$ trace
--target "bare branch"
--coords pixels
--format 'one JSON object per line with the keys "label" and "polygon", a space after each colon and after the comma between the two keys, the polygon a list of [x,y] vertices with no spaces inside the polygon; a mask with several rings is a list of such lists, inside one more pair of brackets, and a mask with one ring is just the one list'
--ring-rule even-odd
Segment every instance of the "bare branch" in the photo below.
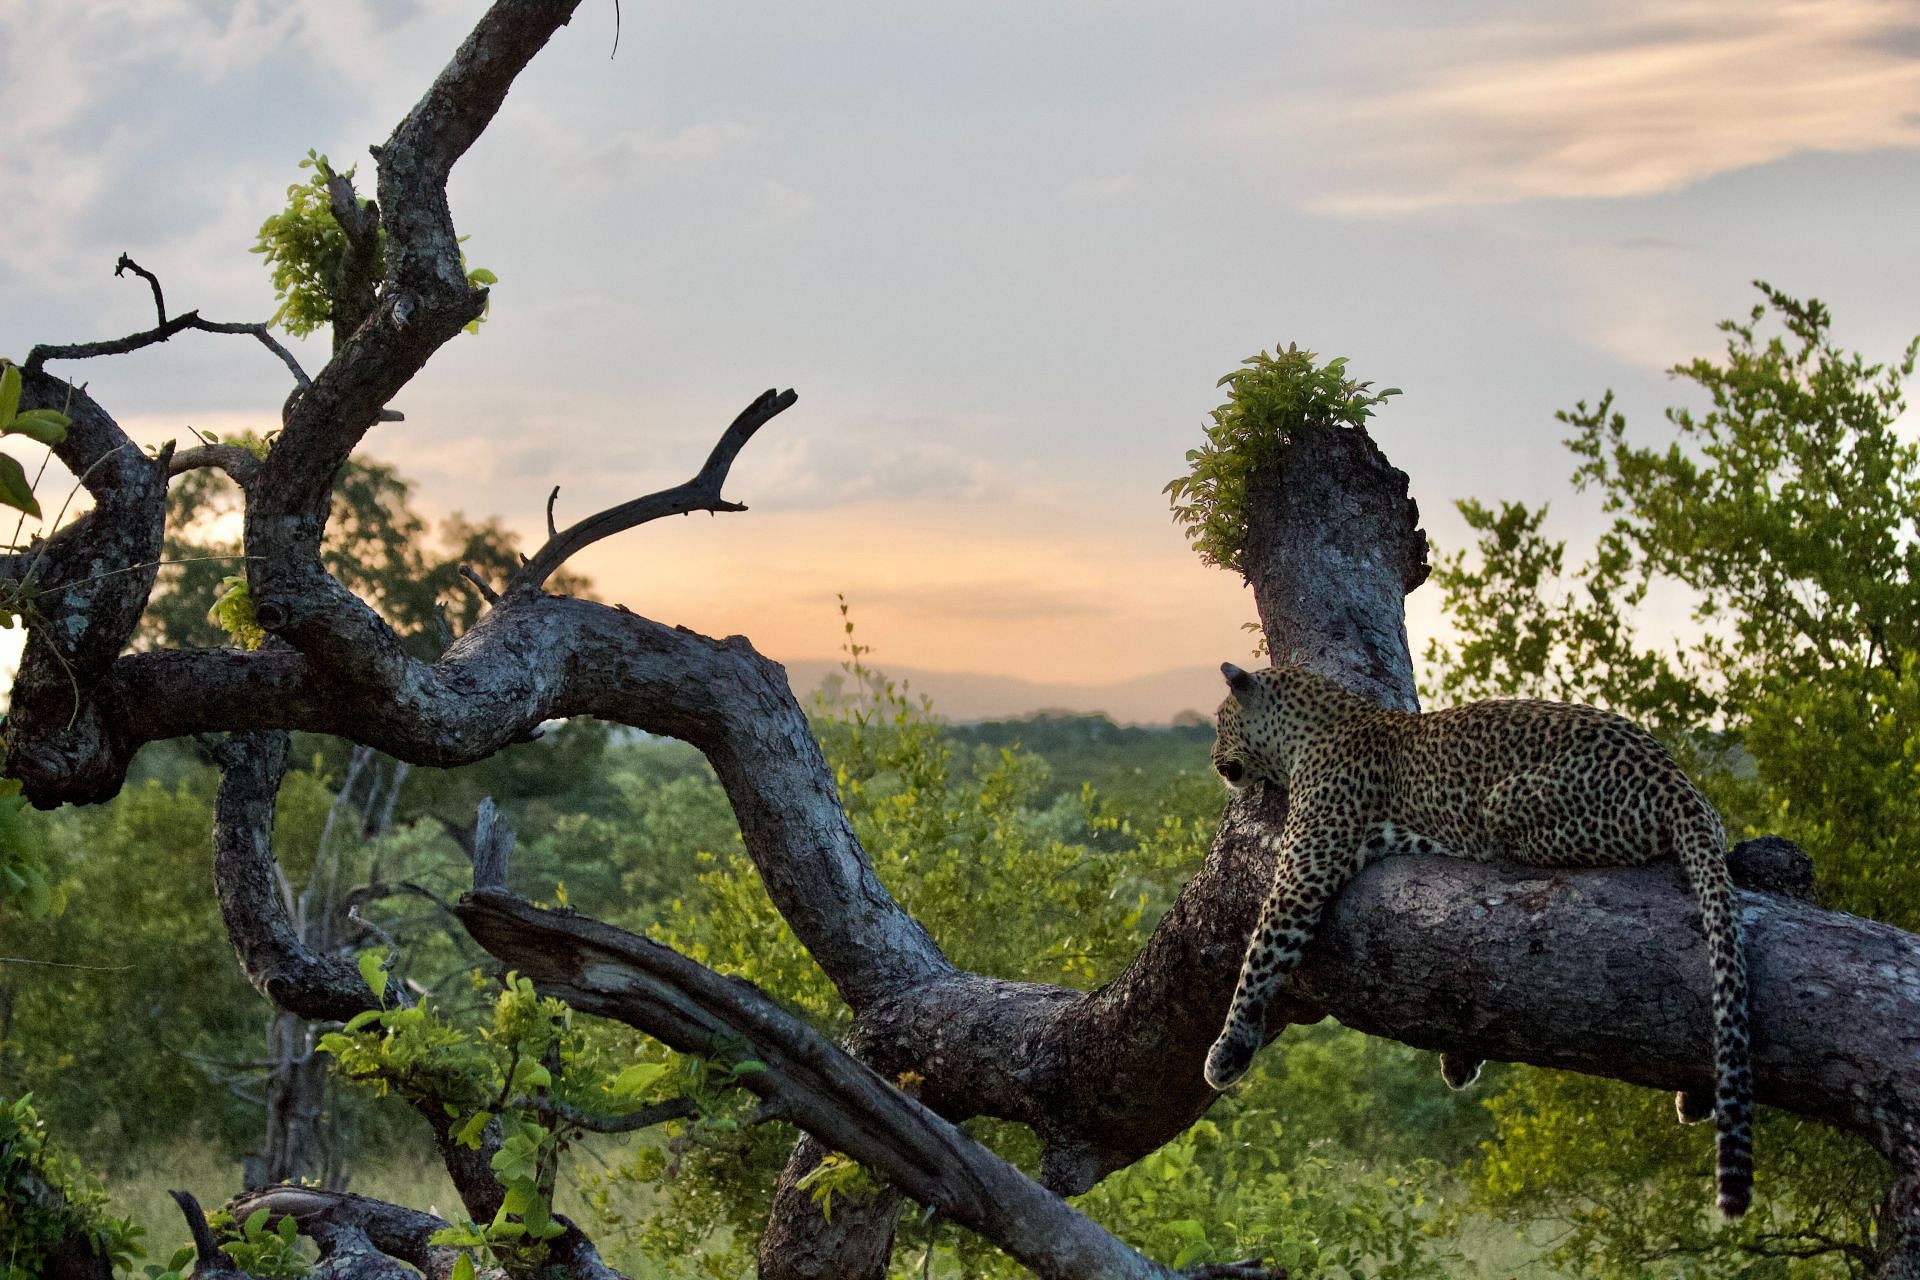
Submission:
{"label": "bare branch", "polygon": [[699,1105],[689,1097],[674,1098],[618,1115],[605,1115],[585,1112],[562,1102],[548,1098],[516,1097],[507,1104],[510,1108],[537,1112],[570,1127],[601,1134],[632,1133],[697,1114]]}
{"label": "bare branch", "polygon": [[261,458],[243,446],[228,444],[206,444],[176,452],[168,466],[170,479],[197,469],[215,468],[224,472],[244,490],[250,487],[258,473]]}
{"label": "bare branch", "polygon": [[463,562],[458,567],[458,574],[473,586],[483,599],[490,604],[497,604],[501,596],[468,564]]}
{"label": "bare branch", "polygon": [[305,943],[290,917],[277,880],[271,840],[276,793],[285,768],[287,743],[284,733],[241,733],[213,746],[224,775],[216,798],[214,844],[215,887],[225,925],[247,979],[279,1008],[314,1021],[342,1021],[379,1005],[353,963],[338,955],[314,953]]}
{"label": "bare branch", "polygon": [[515,846],[515,836],[510,826],[501,819],[494,801],[489,795],[479,803],[472,843],[472,857],[475,890],[506,891],[509,862]]}
{"label": "bare branch", "polygon": [[162,288],[157,276],[141,267],[123,252],[116,263],[114,274],[119,277],[129,270],[148,281],[151,289],[156,309],[158,325],[164,326],[167,321],[167,313]]}
{"label": "bare branch", "polygon": [[[599,512],[552,536],[515,575],[508,592],[527,594],[538,592],[546,580],[571,556],[596,541],[659,518],[701,510],[736,512],[747,508],[721,499],[721,490],[734,459],[764,424],[797,402],[797,394],[790,389],[784,392],[767,391],[750,404],[724,432],[698,474],[687,482]],[[548,502],[550,530],[552,504],[558,493],[557,487]]]}
{"label": "bare branch", "polygon": [[323,167],[331,212],[344,235],[345,247],[338,277],[330,291],[334,350],[338,351],[376,308],[377,300],[380,219],[377,204],[370,200],[363,203],[355,192],[350,177]]}
{"label": "bare branch", "polygon": [[196,1276],[241,1275],[228,1254],[218,1246],[196,1197],[185,1191],[171,1189],[169,1193],[186,1219],[196,1254]]}
{"label": "bare branch", "polygon": [[167,341],[180,332],[192,330],[223,334],[248,334],[253,336],[287,367],[300,389],[310,386],[310,380],[293,355],[273,337],[266,323],[216,322],[203,319],[196,310],[171,319],[167,316],[160,282],[154,274],[144,269],[123,252],[116,266],[116,277],[130,270],[148,281],[151,287],[158,317],[154,328],[117,339],[66,345],[37,345],[31,349],[23,368],[36,371],[48,360],[75,360],[130,353],[148,346]]}

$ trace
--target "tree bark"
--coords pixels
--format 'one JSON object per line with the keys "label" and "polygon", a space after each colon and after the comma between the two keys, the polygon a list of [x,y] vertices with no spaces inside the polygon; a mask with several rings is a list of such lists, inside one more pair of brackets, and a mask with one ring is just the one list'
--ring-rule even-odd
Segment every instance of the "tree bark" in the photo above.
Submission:
{"label": "tree bark", "polygon": [[[465,280],[445,188],[450,169],[497,113],[516,74],[570,16],[578,0],[498,0],[376,156],[387,273],[376,295],[357,291],[329,364],[286,402],[282,433],[247,485],[248,575],[259,621],[274,639],[265,649],[125,653],[157,568],[171,459],[142,454],[101,406],[40,367],[131,345],[35,349],[24,368],[23,406],[65,409],[75,424],[56,452],[89,490],[95,509],[27,552],[0,558],[0,575],[34,587],[30,634],[7,722],[6,770],[41,807],[110,798],[142,743],[192,732],[299,728],[334,733],[416,764],[450,766],[483,758],[560,716],[591,715],[692,742],[712,761],[773,901],[857,1015],[849,1046],[881,1073],[865,1076],[752,1005],[755,1028],[779,1028],[792,1074],[771,1081],[815,1134],[1054,1276],[1163,1274],[956,1135],[945,1121],[982,1113],[1029,1123],[1042,1138],[1047,1186],[1074,1193],[1161,1145],[1212,1104],[1199,1067],[1224,1014],[1272,863],[1262,841],[1283,816],[1276,798],[1249,794],[1231,804],[1214,848],[1134,962],[1090,994],[960,972],[879,882],[838,801],[833,777],[781,670],[739,637],[719,641],[589,602],[540,595],[536,573],[518,582],[437,662],[415,660],[376,612],[329,576],[318,559],[333,475],[400,389],[486,302]],[[1408,859],[1370,869],[1340,898],[1268,1028],[1327,1015],[1418,1045],[1584,1070],[1673,1089],[1699,1085],[1710,1061],[1697,927],[1678,879],[1659,870],[1562,873]],[[1890,1268],[1913,1267],[1919,987],[1911,936],[1803,905],[1745,893],[1760,1097],[1866,1135],[1903,1175],[1887,1205]],[[1244,561],[1270,647],[1393,707],[1416,706],[1401,600],[1426,577],[1425,543],[1405,481],[1361,430],[1307,428],[1252,485]],[[318,1020],[348,1017],[371,1001],[350,964],[312,949],[276,913],[265,836],[278,764],[244,767],[236,756],[221,792],[220,901],[248,976],[281,1007]],[[583,1007],[643,1014],[657,1035],[712,1048],[699,1013],[627,983],[642,970],[725,1004],[708,980],[594,930],[476,894],[465,914],[477,935]],[[761,1274],[775,1280],[844,1259],[855,1270],[883,1266],[892,1219],[885,1206],[824,1222],[789,1170],[766,1239]],[[739,510],[719,495],[733,451],[792,397],[768,394],[748,407],[689,485],[590,518],[533,557],[540,571],[593,537],[670,509]],[[471,1215],[489,1218],[498,1191],[480,1154],[447,1143],[443,1116],[435,1131]],[[381,1248],[367,1221],[313,1220],[336,1275]],[[577,1229],[561,1241],[580,1277],[599,1265]],[[923,1107],[884,1083],[908,1068],[924,1076]]]}

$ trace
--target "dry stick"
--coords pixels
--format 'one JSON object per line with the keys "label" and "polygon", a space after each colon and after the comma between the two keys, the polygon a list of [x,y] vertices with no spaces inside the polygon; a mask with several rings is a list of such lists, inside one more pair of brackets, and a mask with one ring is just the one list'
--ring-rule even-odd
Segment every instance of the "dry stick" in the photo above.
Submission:
{"label": "dry stick", "polygon": [[[534,594],[569,557],[594,542],[658,518],[700,510],[736,512],[746,510],[744,505],[723,501],[720,492],[734,459],[762,425],[797,402],[795,391],[777,392],[769,389],[742,411],[724,432],[696,477],[680,485],[641,497],[597,513],[552,536],[513,577],[508,593]],[[549,498],[549,512],[557,491]]]}
{"label": "dry stick", "polygon": [[310,388],[311,381],[294,356],[271,335],[265,322],[217,322],[205,320],[196,310],[171,319],[167,315],[159,279],[123,253],[116,266],[116,277],[129,270],[149,281],[158,314],[157,327],[118,339],[66,345],[37,345],[29,353],[23,367],[35,372],[49,359],[71,360],[129,353],[168,340],[176,334],[189,329],[215,333],[252,335],[285,364],[301,390]]}
{"label": "dry stick", "polygon": [[147,280],[151,288],[157,313],[157,324],[164,326],[167,320],[167,315],[162,288],[157,276],[141,267],[123,252],[119,258],[114,271],[116,278],[120,277],[128,270]]}
{"label": "dry stick", "polygon": [[463,562],[458,567],[459,575],[473,585],[480,595],[490,604],[497,603],[501,596],[468,564]]}

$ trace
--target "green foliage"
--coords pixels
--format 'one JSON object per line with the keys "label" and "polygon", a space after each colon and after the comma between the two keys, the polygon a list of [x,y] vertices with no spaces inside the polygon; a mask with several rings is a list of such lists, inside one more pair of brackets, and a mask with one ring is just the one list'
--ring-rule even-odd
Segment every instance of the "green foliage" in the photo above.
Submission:
{"label": "green foliage", "polygon": [[[326,156],[311,149],[298,167],[313,170],[312,176],[287,187],[287,206],[262,222],[252,252],[262,255],[281,305],[269,322],[298,337],[309,334],[332,321],[334,300],[342,290],[347,238],[332,211],[329,183],[333,173]],[[498,283],[496,274],[484,268],[468,269],[463,251],[460,264],[470,286],[478,290]],[[377,227],[375,260],[367,270],[374,280],[385,277],[386,230]],[[484,310],[466,329],[476,334],[486,315]],[[372,200],[360,199],[362,209],[372,206]],[[355,170],[348,169],[343,176],[350,180]]]}
{"label": "green foliage", "polygon": [[266,633],[258,623],[247,579],[243,576],[226,576],[221,581],[221,593],[208,613],[207,620],[222,630],[236,648],[255,651],[265,641]]}
{"label": "green foliage", "polygon": [[[311,177],[287,187],[287,206],[262,222],[253,252],[262,255],[281,305],[269,322],[296,336],[304,336],[331,322],[333,299],[339,292],[348,239],[332,213],[328,183],[332,173],[326,157],[311,149],[298,167],[313,170]],[[376,279],[384,275],[385,229],[379,232],[377,258],[371,272]],[[350,179],[354,172],[351,168],[343,175]],[[362,199],[363,208],[373,203]]]}
{"label": "green foliage", "polygon": [[[1581,566],[1568,575],[1566,545],[1544,533],[1545,506],[1459,504],[1478,540],[1474,555],[1444,557],[1436,574],[1457,639],[1427,650],[1438,691],[1452,698],[1516,694],[1595,702],[1640,719],[1679,756],[1721,809],[1735,838],[1774,830],[1813,855],[1822,902],[1912,929],[1920,924],[1920,701],[1920,551],[1911,522],[1920,505],[1920,448],[1895,430],[1920,339],[1889,367],[1834,347],[1828,310],[1759,284],[1764,300],[1743,321],[1727,321],[1724,360],[1695,359],[1669,371],[1705,394],[1705,408],[1669,408],[1670,441],[1652,447],[1634,441],[1610,394],[1557,415],[1571,428],[1575,487],[1596,491],[1613,519]],[[1623,1087],[1520,1070],[1491,1105],[1499,1133],[1474,1173],[1486,1205],[1517,1220],[1557,1217],[1569,1230],[1555,1256],[1585,1276],[1634,1276],[1651,1259],[1683,1275],[1825,1276],[1859,1273],[1871,1239],[1871,1209],[1886,1176],[1860,1142],[1765,1112],[1756,1145],[1766,1191],[1745,1224],[1716,1235],[1698,1215],[1711,1158],[1707,1134],[1674,1128],[1663,1098]],[[1692,633],[1661,645],[1634,618],[1654,590],[1677,591],[1692,601]]]}
{"label": "green foliage", "polygon": [[869,1196],[879,1188],[864,1166],[841,1152],[829,1152],[807,1173],[800,1178],[796,1185],[809,1193],[811,1199],[820,1209],[824,1218],[830,1221],[834,1197]]}
{"label": "green foliage", "polygon": [[269,1209],[262,1207],[255,1210],[243,1221],[236,1221],[231,1213],[220,1209],[207,1215],[208,1224],[223,1248],[240,1270],[260,1280],[302,1280],[309,1271],[299,1240],[296,1220],[285,1214],[274,1224]]}
{"label": "green foliage", "polygon": [[135,1227],[103,1213],[108,1199],[96,1178],[51,1142],[30,1094],[10,1099],[0,1094],[0,1280],[37,1280],[54,1254],[78,1249],[126,1268],[139,1253]]}
{"label": "green foliage", "polygon": [[[23,387],[20,372],[11,362],[0,361],[0,436],[19,434],[45,445],[57,444],[64,440],[72,419],[58,412],[42,408],[20,412],[19,405]],[[0,454],[0,505],[10,506],[37,519],[41,513],[36,497],[20,463],[9,454]]]}
{"label": "green foliage", "polygon": [[1500,1137],[1487,1145],[1476,1173],[1479,1201],[1514,1221],[1556,1220],[1562,1224],[1546,1257],[1572,1274],[1603,1280],[1634,1280],[1657,1264],[1660,1274],[1697,1280],[1729,1276],[1800,1280],[1867,1275],[1876,1206],[1889,1175],[1886,1164],[1865,1145],[1815,1123],[1770,1110],[1762,1111],[1756,1137],[1765,1172],[1766,1193],[1739,1223],[1724,1224],[1706,1209],[1697,1190],[1709,1182],[1713,1165],[1712,1126],[1675,1124],[1670,1096],[1605,1080],[1522,1068],[1514,1071],[1512,1086],[1487,1101]]}
{"label": "green foliage", "polygon": [[[177,749],[153,749],[141,759],[158,765],[171,754],[187,756],[171,786],[136,778],[111,805],[14,816],[66,911],[37,919],[0,912],[0,954],[34,963],[0,963],[0,1081],[36,1091],[42,1114],[84,1156],[115,1174],[144,1149],[191,1134],[238,1152],[258,1137],[259,1111],[227,1091],[228,1063],[256,1058],[265,1003],[240,974],[210,895],[208,836],[212,823],[213,772]],[[312,773],[290,773],[278,803],[277,843],[292,866],[310,865],[332,796]]]}
{"label": "green foliage", "polygon": [[1318,365],[1316,355],[1289,344],[1285,351],[1261,352],[1241,362],[1243,367],[1222,377],[1217,385],[1229,387],[1228,401],[1213,411],[1204,446],[1186,453],[1190,471],[1165,485],[1176,523],[1180,524],[1204,562],[1244,572],[1242,557],[1247,535],[1248,484],[1254,473],[1278,461],[1295,433],[1310,426],[1343,426],[1361,430],[1376,406],[1400,392],[1397,387],[1370,394],[1371,383],[1349,380],[1344,356]]}
{"label": "green foliage", "polygon": [[1451,1274],[1425,1245],[1432,1216],[1425,1188],[1436,1181],[1437,1165],[1416,1161],[1399,1176],[1370,1178],[1317,1157],[1291,1158],[1282,1123],[1266,1108],[1226,1102],[1178,1138],[1110,1178],[1078,1202],[1080,1208],[1129,1239],[1150,1256],[1175,1267],[1259,1257],[1295,1276],[1343,1280],[1414,1280]]}
{"label": "green foliage", "polygon": [[[631,1038],[608,1033],[594,1036],[575,1026],[571,1012],[562,1002],[537,995],[529,979],[510,973],[492,1007],[491,1025],[481,1026],[447,1017],[429,1002],[364,1011],[320,1040],[341,1075],[383,1093],[392,1091],[425,1108],[445,1110],[451,1141],[475,1150],[494,1139],[491,1167],[503,1193],[496,1217],[484,1224],[469,1222],[435,1234],[434,1244],[490,1249],[504,1265],[534,1267],[544,1259],[546,1243],[566,1230],[553,1216],[554,1187],[561,1159],[583,1132],[567,1115],[616,1116],[652,1102],[670,1073],[662,1063],[636,1063],[614,1070]],[[360,971],[369,988],[384,997],[387,987],[384,954],[363,953]],[[728,1088],[746,1064],[738,1064],[706,1082],[713,1093]]]}
{"label": "green foliage", "polygon": [[[31,819],[17,779],[0,779],[0,922],[12,914],[29,920],[46,919],[60,914],[66,907],[66,888],[49,876],[43,825]],[[4,750],[0,750],[0,762],[4,762]]]}

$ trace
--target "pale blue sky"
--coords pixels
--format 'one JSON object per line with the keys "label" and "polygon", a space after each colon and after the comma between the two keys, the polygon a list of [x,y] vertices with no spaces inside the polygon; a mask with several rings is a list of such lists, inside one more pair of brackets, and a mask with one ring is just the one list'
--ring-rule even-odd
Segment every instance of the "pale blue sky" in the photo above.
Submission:
{"label": "pale blue sky", "polygon": [[[1357,374],[1404,388],[1375,428],[1443,545],[1463,540],[1453,498],[1562,496],[1568,467],[1552,411],[1613,387],[1635,423],[1652,433],[1671,392],[1663,366],[1719,347],[1713,323],[1750,305],[1753,276],[1833,305],[1842,342],[1887,358],[1920,328],[1920,19],[1893,3],[1331,3],[625,3],[618,55],[609,0],[595,0],[534,64],[453,181],[452,204],[473,261],[499,273],[492,321],[448,348],[398,402],[409,422],[377,429],[366,448],[415,477],[426,510],[499,514],[531,535],[555,482],[563,520],[692,473],[717,430],[764,386],[796,386],[802,399],[739,462],[729,492],[752,512],[638,530],[582,558],[604,592],[653,618],[745,634],[777,657],[826,657],[839,641],[833,593],[845,590],[882,662],[1061,681],[1108,681],[1244,655],[1245,591],[1186,552],[1159,491],[1197,439],[1222,371],[1276,339],[1349,356]],[[224,320],[269,313],[267,277],[246,249],[310,146],[361,166],[481,11],[477,3],[0,2],[0,190],[0,351],[122,333],[151,323],[145,290],[110,274],[123,249],[163,277],[171,304]],[[273,423],[284,372],[248,343],[189,334],[166,347],[71,371],[144,440]],[[1577,539],[1593,515],[1567,497],[1560,527]],[[1425,591],[1409,601],[1418,644],[1435,614]]]}

